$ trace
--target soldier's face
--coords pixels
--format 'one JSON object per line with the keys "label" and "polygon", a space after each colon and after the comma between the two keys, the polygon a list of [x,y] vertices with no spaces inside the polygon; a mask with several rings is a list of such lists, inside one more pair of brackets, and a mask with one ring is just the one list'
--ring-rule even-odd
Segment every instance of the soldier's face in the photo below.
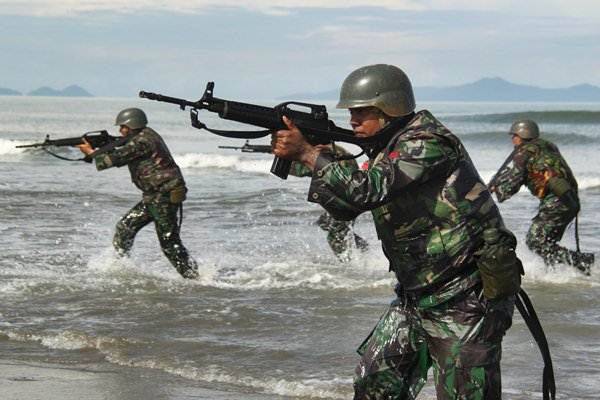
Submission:
{"label": "soldier's face", "polygon": [[130,132],[131,131],[130,128],[124,125],[120,125],[119,132],[120,132],[122,136],[127,136]]}
{"label": "soldier's face", "polygon": [[359,137],[368,137],[377,133],[382,128],[381,124],[382,114],[376,107],[359,107],[350,109],[350,123],[355,135]]}
{"label": "soldier's face", "polygon": [[512,143],[516,146],[520,145],[522,142],[522,138],[517,135],[512,135]]}

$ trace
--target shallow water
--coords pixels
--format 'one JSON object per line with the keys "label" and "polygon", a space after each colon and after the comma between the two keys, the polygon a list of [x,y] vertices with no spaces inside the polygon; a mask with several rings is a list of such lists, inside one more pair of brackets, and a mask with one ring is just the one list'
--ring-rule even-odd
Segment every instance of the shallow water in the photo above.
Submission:
{"label": "shallow water", "polygon": [[[350,398],[353,369],[358,359],[355,351],[391,299],[394,280],[379,247],[369,214],[358,217],[355,230],[372,244],[365,255],[354,250],[350,263],[340,263],[330,252],[324,235],[314,223],[322,210],[306,200],[308,179],[292,178],[285,182],[269,174],[271,157],[218,149],[217,145],[242,145],[241,141],[224,139],[189,128],[188,115],[175,107],[132,99],[69,99],[0,97],[0,245],[4,251],[0,263],[0,359],[47,363],[127,372],[131,389],[125,399],[148,398],[148,375],[159,386],[171,388],[152,397],[175,399],[208,390],[228,398]],[[200,265],[201,279],[192,282],[181,279],[161,253],[152,227],[139,232],[132,259],[116,259],[110,246],[115,221],[141,198],[124,168],[98,173],[92,165],[60,161],[38,150],[14,150],[14,145],[40,140],[49,132],[54,137],[79,135],[86,131],[109,128],[118,110],[132,105],[143,107],[149,115],[150,125],[163,135],[183,172],[190,190],[185,206],[182,239]],[[600,208],[600,134],[594,128],[600,117],[600,104],[435,103],[424,105],[461,137],[485,180],[490,178],[511,150],[507,130],[516,111],[535,110],[545,133],[557,142],[579,180],[582,205],[580,232],[582,249],[594,251],[599,248]],[[524,285],[533,300],[550,341],[560,399],[597,399],[600,371],[600,274],[596,269],[589,279],[564,266],[549,269],[521,243],[518,250],[526,269]],[[502,368],[505,399],[540,398],[542,363],[537,347],[519,316],[505,339]],[[500,207],[506,222],[522,242],[538,203],[524,190]],[[332,118],[345,127],[345,113],[332,109]],[[232,126],[209,115],[209,126],[220,128]],[[574,248],[572,226],[562,242]],[[61,156],[79,157],[76,151],[61,150]],[[420,398],[434,398],[429,385]]]}

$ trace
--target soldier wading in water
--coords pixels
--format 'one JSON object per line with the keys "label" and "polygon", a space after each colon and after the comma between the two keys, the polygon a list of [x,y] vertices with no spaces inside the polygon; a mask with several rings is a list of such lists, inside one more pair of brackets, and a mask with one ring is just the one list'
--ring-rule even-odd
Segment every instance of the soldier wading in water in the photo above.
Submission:
{"label": "soldier wading in water", "polygon": [[313,171],[309,199],[320,204],[337,219],[351,220],[364,211],[371,211],[384,252],[398,280],[397,295],[359,350],[362,357],[357,367],[354,383],[355,399],[415,399],[426,381],[428,369],[433,366],[438,399],[501,399],[500,363],[502,338],[512,322],[515,296],[519,289],[522,267],[514,251],[516,239],[506,228],[488,189],[482,181],[461,142],[427,110],[416,112],[412,86],[407,76],[398,67],[380,64],[362,67],[352,72],[343,82],[338,107],[349,109],[351,125],[357,137],[377,136],[381,139],[367,149],[369,161],[363,169],[343,165],[330,154],[308,143],[292,121],[284,119],[288,128],[274,134],[273,153],[280,157],[301,162]]}
{"label": "soldier wading in water", "polygon": [[505,167],[500,169],[490,184],[490,190],[496,193],[499,202],[503,202],[519,191],[521,185],[526,185],[532,194],[540,199],[539,209],[527,234],[526,243],[530,250],[541,256],[547,265],[559,263],[573,265],[585,274],[590,275],[590,268],[594,261],[594,254],[570,250],[558,244],[569,223],[575,219],[580,209],[577,183],[571,170],[555,144],[541,138],[538,125],[533,120],[519,120],[514,122],[509,130],[515,149],[505,163]]}
{"label": "soldier wading in water", "polygon": [[180,170],[173,159],[165,143],[159,134],[147,126],[147,117],[140,108],[128,108],[120,112],[116,118],[116,123],[123,138],[113,145],[109,145],[94,151],[88,143],[78,146],[90,161],[94,160],[98,170],[127,165],[133,182],[143,193],[143,199],[124,215],[117,224],[113,242],[113,246],[120,255],[127,255],[131,249],[137,232],[149,223],[154,222],[157,235],[163,252],[179,273],[185,278],[194,278],[198,276],[197,265],[180,240],[177,213],[186,197],[187,188]]}
{"label": "soldier wading in water", "polygon": [[[339,260],[345,262],[349,261],[351,257],[351,249],[354,247],[361,251],[367,251],[368,247],[367,241],[353,231],[355,220],[338,220],[326,211],[319,216],[316,222],[321,229],[327,232],[327,241],[330,247]],[[290,171],[290,175],[301,177],[312,177],[312,171],[301,162],[293,162]],[[351,156],[343,147],[337,145],[335,146],[324,146],[321,151],[331,152],[336,158]],[[357,169],[357,164],[354,158],[340,160],[340,163],[347,167]]]}

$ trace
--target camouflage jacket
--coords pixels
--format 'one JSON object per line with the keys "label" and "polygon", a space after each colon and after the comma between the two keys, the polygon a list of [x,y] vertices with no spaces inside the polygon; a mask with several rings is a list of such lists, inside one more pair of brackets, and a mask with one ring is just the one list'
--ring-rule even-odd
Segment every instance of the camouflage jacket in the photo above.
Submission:
{"label": "camouflage jacket", "polygon": [[102,170],[112,167],[128,166],[133,183],[143,192],[144,201],[154,201],[166,198],[173,189],[186,186],[179,168],[176,164],[161,136],[151,128],[145,128],[127,139],[123,144],[113,149],[104,151],[100,150],[96,154],[92,154],[98,170]]}
{"label": "camouflage jacket", "polygon": [[317,158],[308,201],[318,202],[338,219],[350,219],[367,210],[371,210],[378,235],[390,264],[404,290],[422,297],[426,293],[435,293],[430,300],[436,304],[481,281],[474,265],[474,252],[483,245],[482,231],[490,227],[504,228],[498,209],[460,141],[445,127],[426,110],[419,112],[406,126],[393,135],[384,148],[372,155],[368,162],[362,169],[349,168],[333,161],[330,155],[322,154]]}
{"label": "camouflage jacket", "polygon": [[549,188],[549,181],[553,178],[564,178],[577,194],[577,183],[571,170],[555,145],[548,141],[538,138],[523,143],[515,148],[512,156],[512,160],[503,170],[499,171],[494,180],[495,191],[499,201],[503,202],[519,191],[521,185],[526,185],[531,193],[543,201],[552,201],[556,198],[553,192]]}
{"label": "camouflage jacket", "polygon": [[[299,162],[292,162],[289,174],[293,176],[300,177],[312,177],[312,171],[307,167],[303,164]],[[352,156],[347,150],[340,146],[336,144],[335,146],[329,146],[321,151],[331,154],[336,156],[334,157],[347,156]],[[355,157],[350,159],[344,160],[339,161],[341,165],[346,168],[355,169],[359,168],[358,167]]]}

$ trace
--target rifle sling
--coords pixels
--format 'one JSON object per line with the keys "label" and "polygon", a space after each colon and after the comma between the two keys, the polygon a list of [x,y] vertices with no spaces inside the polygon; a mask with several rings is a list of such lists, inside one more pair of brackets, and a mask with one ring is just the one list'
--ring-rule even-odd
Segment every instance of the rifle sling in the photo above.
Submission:
{"label": "rifle sling", "polygon": [[195,125],[192,125],[198,129],[204,129],[213,134],[229,138],[246,139],[256,139],[264,137],[270,134],[271,132],[270,130],[250,131],[243,131],[221,130],[214,129],[207,127],[203,122],[199,122]]}
{"label": "rifle sling", "polygon": [[555,400],[556,389],[552,362],[548,344],[546,337],[530,299],[524,290],[520,289],[515,299],[515,304],[538,346],[540,350],[544,362],[542,394],[544,400]]}
{"label": "rifle sling", "polygon": [[76,159],[73,159],[61,156],[57,154],[52,152],[45,147],[42,147],[42,150],[51,155],[59,159],[67,161],[86,161],[85,157],[80,158]]}

